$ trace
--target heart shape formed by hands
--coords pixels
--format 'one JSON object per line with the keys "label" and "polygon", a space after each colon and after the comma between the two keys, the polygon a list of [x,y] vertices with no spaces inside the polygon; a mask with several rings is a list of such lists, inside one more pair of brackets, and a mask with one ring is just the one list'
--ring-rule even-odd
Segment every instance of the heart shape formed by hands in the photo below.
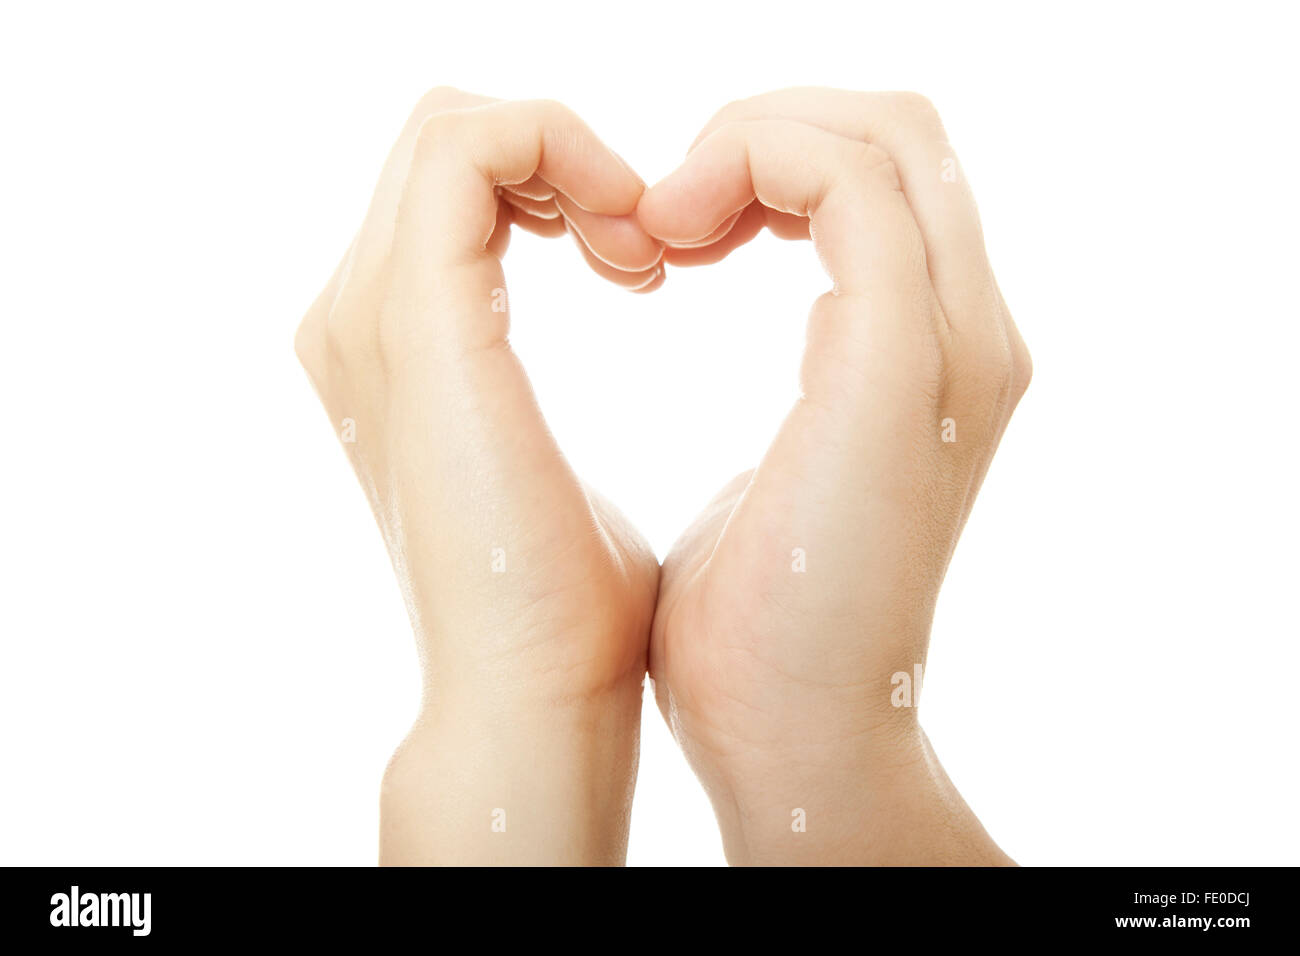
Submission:
{"label": "heart shape formed by hands", "polygon": [[[891,849],[852,797],[864,778],[906,781],[925,773],[929,795],[911,811],[927,819],[952,813],[956,800],[910,707],[897,707],[894,676],[923,666],[938,588],[1000,436],[1029,379],[1029,360],[987,262],[976,207],[934,109],[918,95],[785,90],[730,105],[711,119],[676,172],[650,189],[569,110],[550,102],[501,102],[442,88],[426,96],[395,145],[358,238],[298,331],[298,352],[335,423],[352,423],[343,441],[384,533],[420,645],[426,692],[420,721],[390,770],[392,846],[425,860],[433,849],[399,836],[427,809],[427,786],[446,725],[488,712],[530,753],[617,769],[594,819],[619,821],[634,782],[640,682],[648,667],[660,706],[714,802],[731,860],[762,860],[788,841],[791,807],[804,808],[854,848],[870,843],[887,862]],[[512,224],[546,236],[570,232],[595,272],[635,292],[658,288],[666,266],[714,263],[766,228],[782,238],[811,238],[833,284],[810,314],[800,396],[761,463],[721,491],[662,565],[618,511],[576,479],[545,425],[521,365],[509,348],[502,263]],[[529,720],[540,707],[566,728],[599,726],[599,743],[575,757]],[[962,852],[996,860],[996,847],[972,829]],[[825,861],[825,847],[810,839],[798,847]],[[600,831],[582,838],[605,846],[616,833]],[[457,807],[492,797],[469,792]]]}

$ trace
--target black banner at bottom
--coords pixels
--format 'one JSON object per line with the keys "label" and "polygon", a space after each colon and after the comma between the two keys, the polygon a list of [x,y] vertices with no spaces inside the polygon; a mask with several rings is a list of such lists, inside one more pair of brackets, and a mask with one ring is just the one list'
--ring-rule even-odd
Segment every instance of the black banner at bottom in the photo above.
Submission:
{"label": "black banner at bottom", "polygon": [[37,868],[4,870],[7,891],[0,895],[0,940],[105,944],[284,942],[333,944],[422,941],[430,947],[469,941],[498,944],[510,938],[553,944],[622,945],[627,939],[659,939],[662,945],[741,944],[756,938],[773,947],[787,940],[820,947],[846,937],[868,945],[904,945],[953,934],[968,942],[1134,939],[1180,946],[1197,941],[1229,947],[1294,939],[1293,869],[1134,868],[782,870],[774,872],[646,869],[617,871],[297,869],[193,868]]}

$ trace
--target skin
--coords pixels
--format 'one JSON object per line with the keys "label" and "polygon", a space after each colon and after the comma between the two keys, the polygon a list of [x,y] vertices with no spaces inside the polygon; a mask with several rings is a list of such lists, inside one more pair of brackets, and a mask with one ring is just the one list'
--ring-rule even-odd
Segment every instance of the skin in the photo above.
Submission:
{"label": "skin", "polygon": [[508,345],[502,264],[512,223],[549,235],[571,231],[598,272],[631,288],[651,288],[662,279],[661,246],[643,231],[633,214],[644,183],[567,109],[550,102],[501,103],[441,88],[424,97],[392,150],[363,225],[335,275],[300,325],[296,349],[337,429],[353,421],[356,440],[343,445],[372,506],[408,606],[422,664],[424,690],[419,718],[387,768],[381,798],[381,862],[388,864],[529,863],[616,864],[624,860],[635,773],[647,637],[655,604],[659,568],[652,551],[619,514],[574,475],[544,422],[521,364]]}
{"label": "skin", "polygon": [[[1029,381],[1030,361],[990,272],[974,203],[933,109],[917,95],[792,89],[730,105],[711,120],[679,169],[650,190],[571,113],[553,102],[505,103],[441,88],[423,98],[394,147],[356,241],[298,330],[297,351],[332,419],[348,453],[384,535],[410,614],[425,678],[421,714],[386,771],[381,804],[381,863],[622,863],[636,770],[641,680],[649,667],[660,708],[713,802],[731,863],[1008,863],[945,776],[912,707],[894,707],[894,675],[924,662],[935,601],[951,554],[1007,420]],[[661,284],[664,262],[690,266],[717,261],[767,227],[782,238],[811,238],[834,286],[811,310],[800,397],[760,465],[721,491],[659,567],[650,549],[616,511],[575,477],[548,431],[509,340],[502,260],[512,223],[548,236],[568,231],[596,273],[636,292]]]}
{"label": "skin", "polygon": [[[692,265],[717,260],[767,226],[781,237],[811,238],[834,287],[813,304],[801,372],[801,395],[758,467],[725,487],[674,547],[665,565],[648,660],[659,706],[713,802],[729,862],[740,864],[1009,864],[947,778],[917,719],[916,707],[894,707],[894,676],[925,662],[934,607],[949,560],[1006,422],[1030,379],[1030,361],[989,268],[975,206],[934,108],[920,96],[798,89],[733,103],[713,117],[680,168],[641,197],[637,215],[650,233],[670,244],[667,261]],[[943,441],[945,419],[957,441]]]}

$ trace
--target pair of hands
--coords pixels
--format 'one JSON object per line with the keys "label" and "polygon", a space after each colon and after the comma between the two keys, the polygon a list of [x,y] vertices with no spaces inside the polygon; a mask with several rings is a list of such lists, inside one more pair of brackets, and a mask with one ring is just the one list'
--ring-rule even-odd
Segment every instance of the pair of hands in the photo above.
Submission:
{"label": "pair of hands", "polygon": [[[660,708],[712,800],[731,863],[1008,863],[948,781],[894,676],[924,664],[938,587],[998,441],[1030,377],[1030,361],[987,263],[977,211],[935,111],[921,96],[806,89],[783,91],[728,105],[705,127],[680,168],[650,189],[572,113],[554,102],[504,102],[441,88],[423,98],[394,146],[357,239],[300,326],[295,344],[369,498],[401,584],[420,651],[424,690],[420,715],[386,771],[381,806],[382,863],[619,863],[624,859],[637,760],[642,679],[648,668]],[[834,286],[812,305],[798,400],[759,466],[729,483],[681,538],[662,566],[628,521],[574,475],[545,424],[522,366],[509,347],[503,259],[513,224],[547,236],[570,232],[595,272],[634,291],[654,290],[666,265],[715,262],[766,227],[782,238],[811,238]]]}

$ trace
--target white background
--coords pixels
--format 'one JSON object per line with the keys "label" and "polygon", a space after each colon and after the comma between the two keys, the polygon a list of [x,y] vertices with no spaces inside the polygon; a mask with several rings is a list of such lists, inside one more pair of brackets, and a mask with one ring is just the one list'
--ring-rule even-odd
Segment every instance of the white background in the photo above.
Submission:
{"label": "white background", "polygon": [[[0,25],[0,485],[0,863],[374,863],[379,774],[417,706],[413,643],[379,534],[290,345],[295,325],[352,238],[387,150],[420,93],[439,83],[504,97],[554,97],[570,104],[651,183],[670,171],[710,114],[729,100],[796,83],[924,91],[938,106],[978,196],[998,280],[1035,358],[1036,379],[1008,432],[950,571],[936,618],[922,719],[951,775],[1002,847],[1024,864],[1298,864],[1296,542],[1298,166],[1294,27],[1277,7],[1112,7],[796,3],[590,4],[255,5],[5,8]],[[792,398],[806,310],[826,285],[810,247],[764,236],[715,268],[671,272],[663,290],[638,298],[592,279],[569,242],[521,235],[507,257],[515,336],[550,421],[579,472],[619,503],[662,555],[720,483],[757,460]],[[716,864],[724,861],[709,805],[654,709],[647,708],[629,863]]]}

